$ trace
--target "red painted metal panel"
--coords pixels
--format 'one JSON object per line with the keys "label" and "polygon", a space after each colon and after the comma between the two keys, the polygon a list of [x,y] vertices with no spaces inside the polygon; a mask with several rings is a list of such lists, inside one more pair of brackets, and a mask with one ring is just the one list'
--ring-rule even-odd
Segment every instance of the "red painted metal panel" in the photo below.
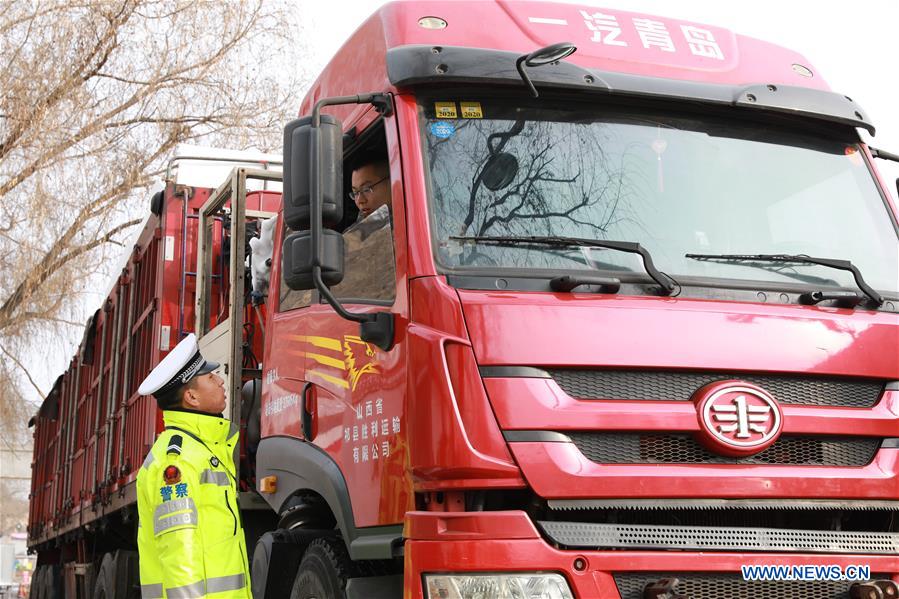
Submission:
{"label": "red painted metal panel", "polygon": [[48,431],[47,445],[45,455],[45,473],[47,481],[45,488],[44,504],[46,512],[45,517],[48,525],[52,525],[55,519],[54,502],[53,492],[57,476],[55,454],[54,440],[57,430],[57,422],[55,421]]}
{"label": "red painted metal panel", "polygon": [[140,383],[161,358],[158,348],[158,329],[160,320],[158,288],[160,283],[159,269],[165,262],[161,249],[165,239],[155,233],[137,253],[131,265],[131,276],[135,289],[133,295],[133,320],[127,332],[131,349],[127,388],[121,413],[124,418],[124,436],[125,446],[122,455],[122,473],[126,476],[139,468],[157,433],[156,408],[153,400],[139,395],[137,391]]}
{"label": "red painted metal panel", "polygon": [[899,317],[896,313],[704,300],[526,292],[487,293],[459,290],[475,353],[481,366],[504,364],[555,366],[677,368],[771,372],[791,372],[899,379],[899,352],[895,352]]}
{"label": "red painted metal panel", "polygon": [[[358,325],[338,317],[330,307],[322,305],[305,308],[293,322],[298,334],[287,336],[277,359],[271,361],[280,376],[263,399],[262,408],[274,410],[292,393],[301,393],[304,379],[314,384],[314,410],[317,430],[313,442],[329,454],[345,474],[351,498],[367,498],[352,501],[355,523],[359,526],[372,526],[402,522],[404,512],[413,507],[408,457],[409,422],[406,417],[405,333],[398,333],[396,346],[388,353],[358,339]],[[292,355],[305,355],[306,368],[300,381]],[[284,413],[291,422],[298,408]],[[372,310],[371,306],[353,306],[357,310]]]}
{"label": "red painted metal panel", "polygon": [[459,512],[444,512],[412,511],[406,514],[404,522],[404,536],[409,539],[438,541],[451,539],[460,540],[541,539],[540,535],[531,519],[523,512],[514,510],[481,513]]}
{"label": "red painted metal panel", "polygon": [[[403,193],[408,200],[408,209],[404,217],[409,220],[406,227],[407,243],[406,247],[408,267],[407,277],[411,281],[423,276],[434,276],[436,272],[432,250],[427,201],[427,187],[423,165],[425,160],[421,152],[421,144],[417,141],[419,137],[418,108],[415,98],[411,95],[396,95],[395,100],[397,125],[400,139],[417,140],[402,146],[402,159],[404,179]],[[455,296],[455,290],[448,287],[447,291]]]}
{"label": "red painted metal panel", "polygon": [[665,498],[707,497],[722,498],[861,498],[895,500],[899,486],[899,449],[881,449],[870,464],[864,467],[720,465],[716,464],[664,465],[597,464],[585,457],[572,443],[510,443],[512,452],[530,486],[538,495],[548,498],[581,498],[622,497]]}
{"label": "red painted metal panel", "polygon": [[[28,535],[33,538],[35,535],[35,528],[39,520],[39,516],[40,512],[37,508],[39,502],[36,484],[40,479],[36,456],[34,451],[32,458],[31,466],[32,470],[32,477],[29,484],[28,525]],[[32,433],[32,441],[34,447],[38,447],[39,440],[40,428],[36,428]]]}
{"label": "red painted metal panel", "polygon": [[[409,458],[416,489],[513,487],[522,486],[519,470],[505,451],[497,452],[495,447],[472,441],[464,421],[465,409],[461,408],[454,394],[446,361],[446,347],[456,341],[427,328],[412,323],[408,329],[409,354],[414,357],[414,366],[410,366],[410,372],[417,373],[409,378],[408,396],[415,399],[409,402],[408,427],[410,431],[428,431],[420,436],[412,435],[409,441]],[[471,432],[478,433],[480,428],[473,428]]]}
{"label": "red painted metal panel", "polygon": [[84,495],[83,491],[84,485],[84,471],[86,458],[85,455],[85,449],[81,448],[76,452],[73,461],[72,472],[73,488],[72,486],[73,507],[79,505]]}

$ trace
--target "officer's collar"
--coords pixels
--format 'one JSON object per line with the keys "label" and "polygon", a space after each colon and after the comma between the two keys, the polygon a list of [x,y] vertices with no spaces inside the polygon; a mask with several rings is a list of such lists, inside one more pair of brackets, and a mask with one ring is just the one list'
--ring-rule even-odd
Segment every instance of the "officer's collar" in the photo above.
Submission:
{"label": "officer's collar", "polygon": [[163,410],[163,417],[166,427],[176,427],[195,435],[205,442],[217,443],[226,441],[236,432],[237,428],[234,424],[220,415],[216,415],[179,408]]}

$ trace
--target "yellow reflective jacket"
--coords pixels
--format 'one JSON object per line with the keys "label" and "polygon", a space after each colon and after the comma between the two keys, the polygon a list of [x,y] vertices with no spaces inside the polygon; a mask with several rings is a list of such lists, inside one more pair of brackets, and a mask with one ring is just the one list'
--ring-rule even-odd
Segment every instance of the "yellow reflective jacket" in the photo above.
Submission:
{"label": "yellow reflective jacket", "polygon": [[222,598],[251,599],[250,582],[245,540],[239,514],[235,461],[239,429],[229,421],[218,416],[176,411],[163,411],[166,428],[154,444],[137,476],[137,489],[139,524],[138,535],[141,593],[142,599]]}

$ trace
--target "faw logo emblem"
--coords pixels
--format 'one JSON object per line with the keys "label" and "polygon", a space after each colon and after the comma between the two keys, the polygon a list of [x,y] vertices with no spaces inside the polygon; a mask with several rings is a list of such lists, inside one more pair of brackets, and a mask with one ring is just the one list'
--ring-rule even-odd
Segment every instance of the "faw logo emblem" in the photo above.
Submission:
{"label": "faw logo emblem", "polygon": [[694,394],[700,428],[699,438],[709,449],[720,454],[741,457],[755,454],[769,447],[780,435],[783,419],[779,405],[771,395],[759,387],[743,381],[721,381],[705,386]]}
{"label": "faw logo emblem", "polygon": [[730,404],[711,404],[711,416],[713,421],[726,424],[719,424],[716,429],[724,434],[735,433],[733,437],[737,439],[751,439],[754,433],[764,437],[768,432],[766,428],[772,409],[769,405],[747,405],[748,400],[746,395],[739,395],[732,399]]}

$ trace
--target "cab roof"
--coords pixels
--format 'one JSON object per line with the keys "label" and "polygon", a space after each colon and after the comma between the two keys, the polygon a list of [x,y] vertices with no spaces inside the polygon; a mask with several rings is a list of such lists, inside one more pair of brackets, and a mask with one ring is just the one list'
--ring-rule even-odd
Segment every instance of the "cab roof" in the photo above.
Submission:
{"label": "cab roof", "polygon": [[[830,120],[874,131],[865,113],[847,97],[829,93],[829,87],[805,57],[789,49],[709,25],[630,12],[568,4],[514,0],[462,0],[456,1],[408,0],[383,5],[356,30],[326,66],[301,105],[300,115],[310,114],[314,103],[322,98],[388,90],[399,93],[420,84],[500,84],[524,86],[515,69],[515,57],[558,42],[572,42],[578,51],[560,63],[528,70],[537,86],[594,88],[606,92],[671,97],[732,104],[755,104],[755,108],[831,116]],[[345,119],[349,108],[327,110]],[[427,28],[442,23],[444,28]]]}

